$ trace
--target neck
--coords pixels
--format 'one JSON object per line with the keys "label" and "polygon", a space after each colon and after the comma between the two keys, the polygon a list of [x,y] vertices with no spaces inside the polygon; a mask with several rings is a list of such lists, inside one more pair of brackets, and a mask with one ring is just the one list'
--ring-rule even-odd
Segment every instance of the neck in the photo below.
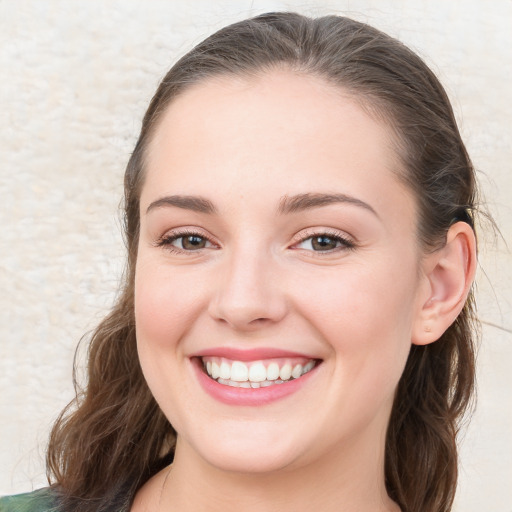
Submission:
{"label": "neck", "polygon": [[314,509],[326,512],[336,511],[353,512],[395,512],[400,510],[387,496],[384,483],[384,432],[377,445],[368,442],[368,437],[349,440],[341,447],[312,462],[298,463],[271,473],[245,473],[225,471],[210,464],[202,458],[184,441],[178,438],[174,463],[159,476],[158,492],[153,492],[153,497],[159,496],[147,510],[173,510],[181,512],[196,510],[208,510],[214,512],[241,510],[245,512],[275,512],[283,512]]}

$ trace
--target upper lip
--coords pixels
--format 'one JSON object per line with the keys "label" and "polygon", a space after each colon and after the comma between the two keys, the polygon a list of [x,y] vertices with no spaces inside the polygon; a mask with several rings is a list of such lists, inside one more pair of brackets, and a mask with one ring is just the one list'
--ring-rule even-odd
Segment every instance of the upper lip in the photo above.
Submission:
{"label": "upper lip", "polygon": [[312,359],[317,359],[319,358],[306,354],[292,351],[284,350],[273,347],[263,347],[259,348],[243,349],[231,347],[211,347],[213,348],[208,348],[191,355],[190,357],[223,357],[227,359],[241,361],[252,361],[276,358],[285,358],[300,357]]}

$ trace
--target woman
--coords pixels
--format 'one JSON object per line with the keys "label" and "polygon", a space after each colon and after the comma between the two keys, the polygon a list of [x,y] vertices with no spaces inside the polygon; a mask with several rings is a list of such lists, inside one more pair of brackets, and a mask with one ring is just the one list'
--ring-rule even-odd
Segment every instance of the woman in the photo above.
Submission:
{"label": "woman", "polygon": [[456,430],[473,394],[475,321],[471,288],[476,262],[474,223],[477,184],[445,92],[425,63],[399,42],[364,24],[334,15],[313,20],[293,13],[273,13],[231,25],[211,36],[179,61],[162,81],[144,117],[141,133],[124,176],[128,264],[124,291],[113,310],[95,331],[90,344],[88,388],[58,419],[51,436],[47,462],[51,488],[27,495],[4,499],[1,510],[125,511],[192,510],[277,510],[438,511],[450,511],[457,479]]}

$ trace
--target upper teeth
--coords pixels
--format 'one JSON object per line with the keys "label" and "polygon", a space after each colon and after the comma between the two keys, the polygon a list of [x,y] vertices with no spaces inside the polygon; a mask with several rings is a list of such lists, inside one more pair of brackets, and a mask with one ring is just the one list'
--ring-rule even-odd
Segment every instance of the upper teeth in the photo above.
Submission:
{"label": "upper teeth", "polygon": [[207,373],[214,379],[220,379],[220,381],[231,381],[233,384],[246,382],[251,383],[275,383],[275,381],[285,381],[297,378],[313,369],[315,365],[315,360],[301,359],[301,362],[295,361],[291,359],[284,359],[268,361],[258,361],[250,362],[234,361],[216,357],[203,357],[202,360]]}

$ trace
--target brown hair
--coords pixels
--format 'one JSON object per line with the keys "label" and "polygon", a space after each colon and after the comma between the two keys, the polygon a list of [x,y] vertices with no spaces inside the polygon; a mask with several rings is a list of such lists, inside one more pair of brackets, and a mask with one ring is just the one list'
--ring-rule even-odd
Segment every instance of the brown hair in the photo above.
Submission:
{"label": "brown hair", "polygon": [[[473,168],[461,139],[447,95],[435,76],[420,58],[398,41],[367,25],[343,17],[329,16],[313,19],[298,14],[282,12],[266,14],[228,26],[208,38],[179,60],[161,82],[144,117],[141,132],[125,173],[125,231],[128,250],[128,263],[124,288],[113,310],[94,332],[89,346],[87,386],[58,418],[51,435],[47,459],[48,476],[76,511],[110,510],[116,496],[123,494],[130,500],[143,483],[173,458],[175,432],[157,405],[144,380],[137,356],[133,312],[134,276],[139,230],[139,200],[144,178],[144,159],[147,146],[166,106],[191,85],[217,75],[247,76],[280,66],[296,72],[318,76],[350,93],[372,112],[387,121],[396,134],[396,146],[405,170],[399,175],[415,193],[418,205],[418,238],[427,252],[443,245],[448,228],[457,219],[473,224],[476,190]],[[476,326],[473,311],[474,301],[471,294],[459,317],[437,342],[426,346],[413,346],[397,389],[386,440],[385,476],[388,493],[405,512],[439,512],[451,510],[457,479],[456,433],[473,394]]]}

